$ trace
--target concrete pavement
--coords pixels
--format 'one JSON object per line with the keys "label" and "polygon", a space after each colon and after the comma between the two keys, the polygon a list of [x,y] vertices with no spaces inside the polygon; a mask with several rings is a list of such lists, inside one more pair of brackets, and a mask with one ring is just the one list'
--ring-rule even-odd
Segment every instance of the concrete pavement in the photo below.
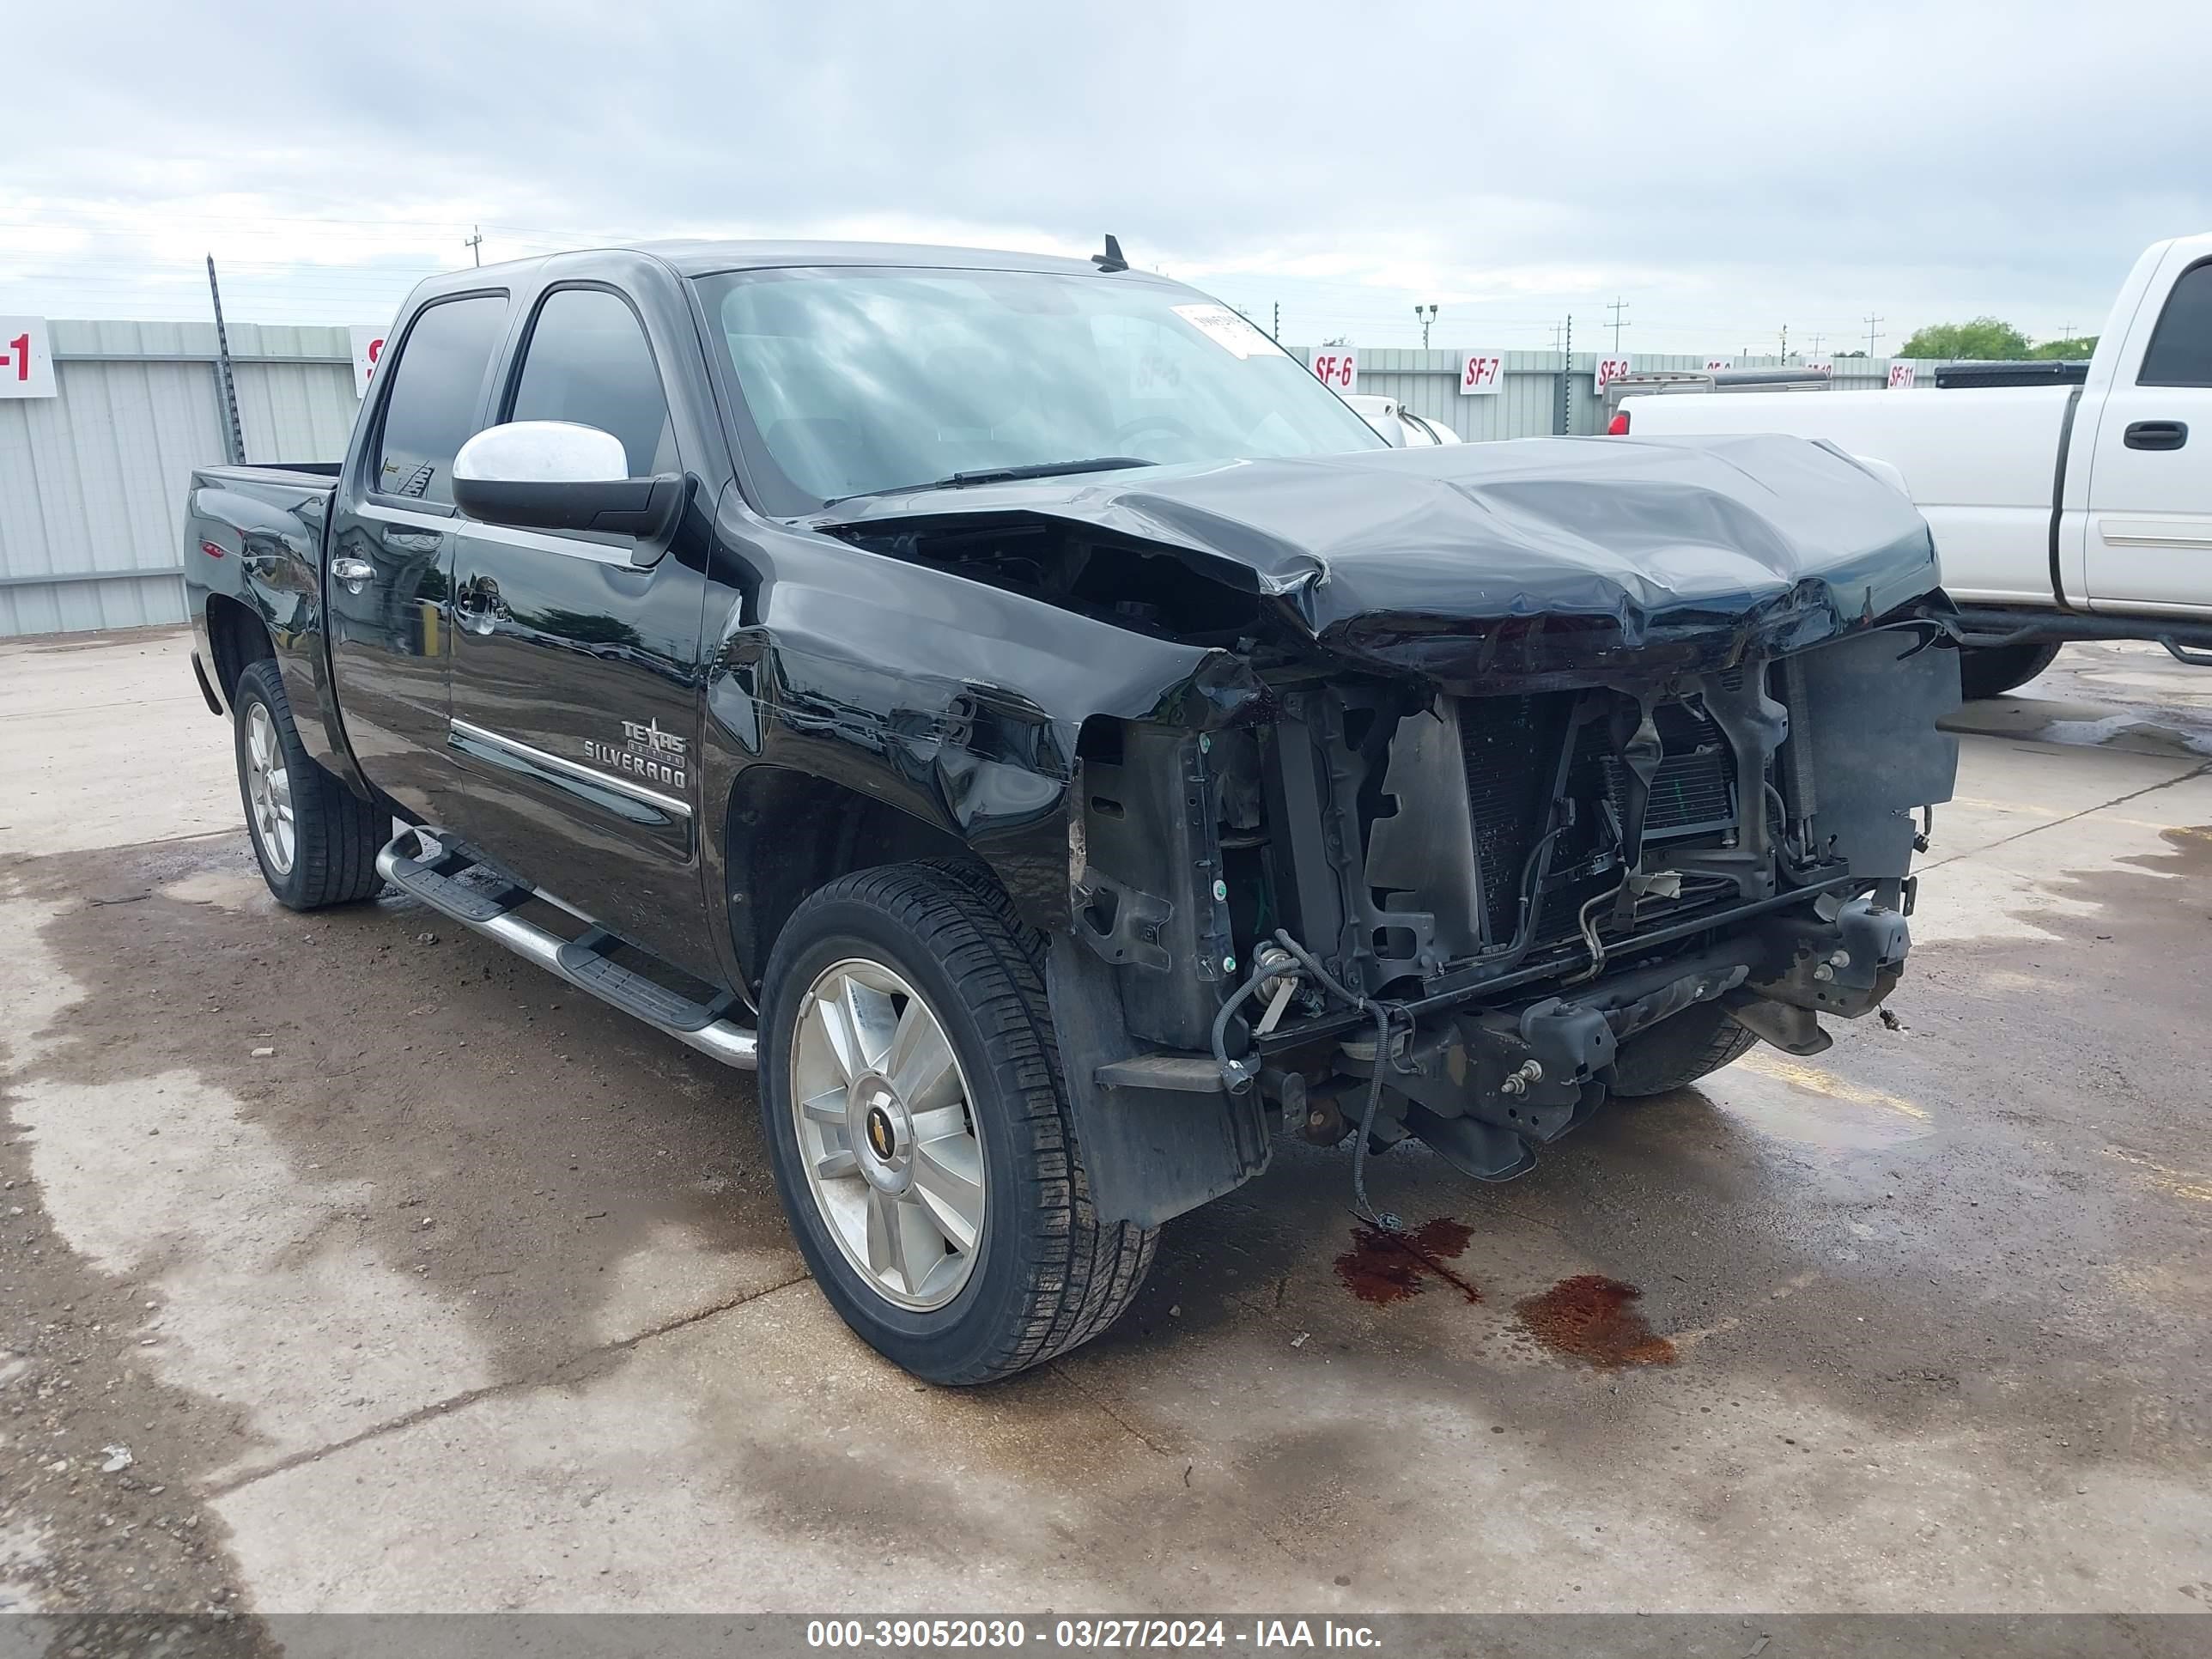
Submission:
{"label": "concrete pavement", "polygon": [[[1939,812],[1896,1029],[1863,1021],[1814,1063],[1762,1050],[1690,1091],[1604,1114],[1509,1188],[1474,1187],[1417,1149],[1370,1166],[1379,1202],[1470,1229],[1465,1246],[1388,1306],[1354,1297],[1346,1158],[1287,1143],[1261,1181],[1170,1227],[1140,1303],[1108,1338],[1034,1374],[980,1393],[923,1389],[848,1335],[801,1272],[769,1184],[750,1085],[401,900],[300,917],[266,899],[238,825],[227,729],[200,704],[175,634],[0,647],[0,1033],[7,1099],[4,1389],[0,1591],[23,1604],[331,1609],[1087,1608],[2197,1611],[2212,1605],[2212,1146],[2201,1052],[2212,926],[2212,679],[2124,647],[2074,653],[2022,696],[1968,708],[1959,803]],[[1600,1279],[1636,1289],[1618,1312],[1651,1336],[1585,1358],[1559,1351],[1559,1311]]]}

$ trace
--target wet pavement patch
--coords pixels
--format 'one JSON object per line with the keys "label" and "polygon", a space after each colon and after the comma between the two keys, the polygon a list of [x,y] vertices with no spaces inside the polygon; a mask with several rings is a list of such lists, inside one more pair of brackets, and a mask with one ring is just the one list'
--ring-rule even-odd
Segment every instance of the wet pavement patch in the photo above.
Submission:
{"label": "wet pavement patch", "polygon": [[1448,1218],[1437,1218],[1408,1232],[1390,1232],[1365,1224],[1353,1228],[1353,1247],[1338,1256],[1334,1267],[1340,1279],[1358,1298],[1380,1307],[1408,1299],[1420,1292],[1431,1279],[1450,1285],[1469,1303],[1478,1304],[1483,1299],[1474,1284],[1443,1264],[1465,1252],[1473,1228]]}
{"label": "wet pavement patch", "polygon": [[1638,1288],[1601,1275],[1587,1274],[1565,1279],[1547,1291],[1516,1302],[1515,1310],[1524,1328],[1542,1346],[1564,1356],[1581,1359],[1597,1368],[1609,1370],[1631,1365],[1672,1364],[1677,1358],[1673,1343],[1655,1334],[1636,1304],[1642,1293]]}

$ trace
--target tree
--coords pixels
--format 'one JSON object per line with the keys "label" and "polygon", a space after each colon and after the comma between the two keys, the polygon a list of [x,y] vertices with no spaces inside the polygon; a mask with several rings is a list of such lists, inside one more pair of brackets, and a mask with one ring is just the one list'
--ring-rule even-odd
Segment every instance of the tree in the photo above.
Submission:
{"label": "tree", "polygon": [[1907,358],[1974,361],[2024,360],[2031,354],[2028,338],[2019,328],[1986,314],[1964,323],[1936,325],[1923,327],[1905,342],[1895,355]]}
{"label": "tree", "polygon": [[2027,355],[2033,359],[2086,360],[2094,355],[2099,337],[2092,335],[2044,341],[2035,345]]}

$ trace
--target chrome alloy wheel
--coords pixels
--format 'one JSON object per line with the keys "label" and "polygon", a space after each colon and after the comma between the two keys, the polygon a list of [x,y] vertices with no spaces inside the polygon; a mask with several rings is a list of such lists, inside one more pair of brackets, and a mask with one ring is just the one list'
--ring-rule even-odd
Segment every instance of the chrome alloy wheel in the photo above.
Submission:
{"label": "chrome alloy wheel", "polygon": [[834,963],[817,976],[800,1002],[790,1053],[791,1094],[799,1156],[814,1202],[848,1261],[880,1296],[901,1308],[924,1312],[945,1306],[961,1291],[974,1270],[986,1218],[985,1166],[968,1086],[945,1029],[922,997],[891,969],[857,957]]}
{"label": "chrome alloy wheel", "polygon": [[278,877],[290,874],[295,854],[295,831],[291,788],[285,757],[267,705],[254,701],[246,712],[247,767],[246,792],[257,839],[265,857]]}

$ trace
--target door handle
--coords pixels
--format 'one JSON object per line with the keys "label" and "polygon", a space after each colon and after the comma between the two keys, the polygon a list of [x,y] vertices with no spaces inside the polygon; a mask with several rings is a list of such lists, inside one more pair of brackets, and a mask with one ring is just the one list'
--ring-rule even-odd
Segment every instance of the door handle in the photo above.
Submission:
{"label": "door handle", "polygon": [[374,579],[376,573],[374,566],[367,561],[352,556],[342,556],[331,560],[330,566],[331,575],[336,580],[343,583],[349,592],[358,595],[362,592],[367,583]]}
{"label": "door handle", "polygon": [[461,584],[457,593],[455,610],[464,626],[481,635],[492,634],[505,611],[495,579],[484,575],[477,575]]}
{"label": "door handle", "polygon": [[2149,451],[2171,451],[2183,448],[2187,440],[2189,428],[2180,421],[2160,420],[2131,422],[2124,429],[2124,444],[2130,448]]}

